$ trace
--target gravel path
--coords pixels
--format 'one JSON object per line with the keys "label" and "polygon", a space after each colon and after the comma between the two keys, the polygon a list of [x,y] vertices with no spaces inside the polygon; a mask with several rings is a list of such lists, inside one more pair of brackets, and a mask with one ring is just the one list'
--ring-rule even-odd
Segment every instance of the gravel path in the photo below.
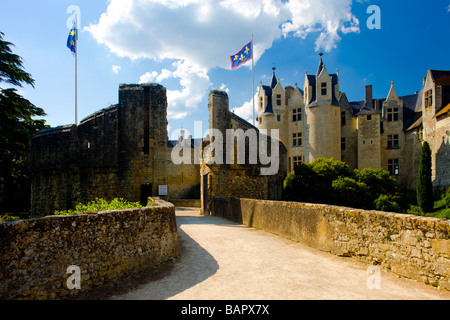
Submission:
{"label": "gravel path", "polygon": [[243,226],[218,217],[208,216],[200,216],[198,209],[176,208],[180,247],[180,257],[165,275],[122,294],[112,296],[111,299],[158,300],[172,299],[177,300],[319,300],[337,299],[368,300],[407,299],[412,300],[441,299],[450,300],[450,293],[407,279],[400,278],[394,274],[381,271],[379,279],[379,289],[373,287],[376,274],[374,270],[369,270],[368,266],[353,259],[340,257],[313,249],[304,245],[284,239],[258,229]]}

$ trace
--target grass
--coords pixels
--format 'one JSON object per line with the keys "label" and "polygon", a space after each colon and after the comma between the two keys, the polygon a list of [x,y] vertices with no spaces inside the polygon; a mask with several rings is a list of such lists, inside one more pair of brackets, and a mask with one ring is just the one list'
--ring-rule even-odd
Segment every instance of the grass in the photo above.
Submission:
{"label": "grass", "polygon": [[[95,200],[85,204],[80,203],[76,205],[75,209],[61,211],[57,210],[53,213],[56,215],[73,215],[82,213],[93,212],[105,211],[110,210],[118,210],[132,208],[142,208],[143,206],[138,202],[129,202],[121,198],[116,198],[110,202],[103,199],[96,198]],[[151,202],[146,205],[151,206],[154,204]]]}
{"label": "grass", "polygon": [[434,204],[433,211],[428,213],[423,213],[418,205],[411,205],[411,206],[407,213],[415,215],[430,217],[441,218],[446,219],[450,219],[450,208],[448,205],[448,200],[446,199],[448,193],[436,193],[435,196],[435,200]]}

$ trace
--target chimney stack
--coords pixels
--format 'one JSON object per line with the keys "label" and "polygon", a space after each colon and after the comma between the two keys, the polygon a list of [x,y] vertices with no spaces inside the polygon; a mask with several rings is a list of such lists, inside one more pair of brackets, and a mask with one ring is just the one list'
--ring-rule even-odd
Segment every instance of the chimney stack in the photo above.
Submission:
{"label": "chimney stack", "polygon": [[365,86],[365,101],[366,105],[371,106],[369,107],[373,108],[373,104],[372,89],[372,85],[369,85]]}

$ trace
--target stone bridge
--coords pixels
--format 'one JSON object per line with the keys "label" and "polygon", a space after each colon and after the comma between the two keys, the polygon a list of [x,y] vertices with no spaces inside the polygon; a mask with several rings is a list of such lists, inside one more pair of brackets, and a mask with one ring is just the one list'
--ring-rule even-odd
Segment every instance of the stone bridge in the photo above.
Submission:
{"label": "stone bridge", "polygon": [[262,230],[246,226],[215,216],[201,216],[198,209],[190,208],[176,208],[178,232],[180,247],[180,257],[167,269],[134,285],[128,285],[127,289],[116,293],[109,299],[134,300],[294,300],[349,300],[404,300],[433,300],[437,299],[450,300],[450,292],[438,289],[413,280],[403,278],[351,258],[342,257],[315,249],[297,242],[285,239]]}

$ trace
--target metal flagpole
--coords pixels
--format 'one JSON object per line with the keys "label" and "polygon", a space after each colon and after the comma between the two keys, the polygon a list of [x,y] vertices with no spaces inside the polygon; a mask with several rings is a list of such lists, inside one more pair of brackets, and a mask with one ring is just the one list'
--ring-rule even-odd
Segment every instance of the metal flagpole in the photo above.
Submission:
{"label": "metal flagpole", "polygon": [[77,63],[78,43],[78,31],[77,20],[77,16],[75,13],[75,28],[76,32],[75,37],[76,35],[75,46],[75,124],[77,127],[78,123],[78,112],[77,89]]}
{"label": "metal flagpole", "polygon": [[253,115],[253,126],[255,126],[255,109],[254,92],[254,67],[253,50],[254,49],[253,42],[253,33],[252,36],[252,70],[252,93]]}

